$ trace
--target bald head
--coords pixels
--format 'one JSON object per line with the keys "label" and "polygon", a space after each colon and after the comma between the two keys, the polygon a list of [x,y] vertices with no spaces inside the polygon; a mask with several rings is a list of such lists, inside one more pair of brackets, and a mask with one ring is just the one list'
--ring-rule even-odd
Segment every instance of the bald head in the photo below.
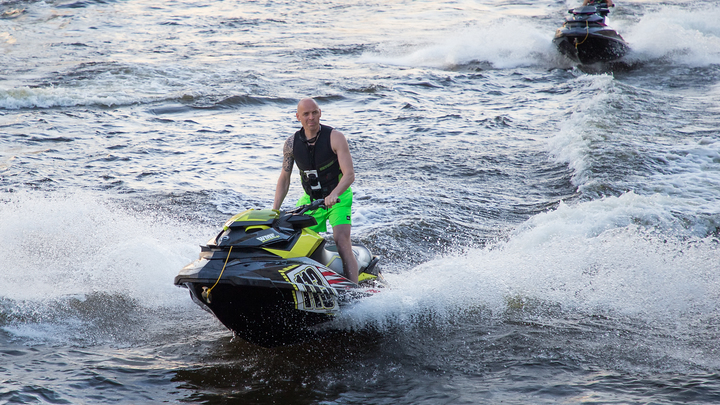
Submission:
{"label": "bald head", "polygon": [[320,108],[318,103],[312,98],[308,97],[307,97],[300,100],[297,107],[298,113],[299,111],[300,113],[301,109],[306,110],[318,109]]}
{"label": "bald head", "polygon": [[311,138],[320,131],[320,126],[321,109],[315,100],[311,98],[304,98],[298,103],[296,116],[298,121],[300,121],[305,131],[306,136]]}

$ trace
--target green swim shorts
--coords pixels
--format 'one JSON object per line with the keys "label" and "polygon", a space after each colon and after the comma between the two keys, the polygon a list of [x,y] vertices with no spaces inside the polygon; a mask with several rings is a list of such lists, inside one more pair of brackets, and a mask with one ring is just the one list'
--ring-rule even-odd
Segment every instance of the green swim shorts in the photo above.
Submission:
{"label": "green swim shorts", "polygon": [[[310,211],[305,214],[315,217],[318,225],[308,228],[316,232],[327,232],[327,221],[329,220],[331,226],[346,224],[351,224],[351,210],[353,195],[352,191],[349,187],[344,193],[339,196],[339,202],[334,205],[329,209],[325,208],[320,208],[314,211]],[[308,204],[311,202],[310,198],[305,192],[303,194],[296,204],[298,206]]]}

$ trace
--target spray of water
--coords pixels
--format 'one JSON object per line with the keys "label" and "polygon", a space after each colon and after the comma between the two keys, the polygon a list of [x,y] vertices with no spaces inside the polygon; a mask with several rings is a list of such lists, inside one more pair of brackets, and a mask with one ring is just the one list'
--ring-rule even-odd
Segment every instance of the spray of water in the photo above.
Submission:
{"label": "spray of water", "polygon": [[717,312],[720,295],[720,277],[717,273],[718,239],[689,237],[676,234],[676,220],[665,212],[666,203],[661,196],[644,197],[629,193],[620,197],[613,197],[571,206],[561,204],[558,209],[533,217],[515,231],[508,241],[487,248],[473,249],[461,254],[441,257],[421,265],[406,273],[388,275],[392,288],[358,304],[340,319],[338,326],[353,329],[371,326],[380,329],[413,323],[427,315],[444,322],[481,310],[489,316],[502,318],[508,310],[533,302],[586,316],[611,314],[615,316],[674,323],[691,313],[702,318]]}
{"label": "spray of water", "polygon": [[130,325],[146,323],[143,312],[181,312],[193,307],[185,291],[173,286],[173,278],[180,268],[197,257],[198,245],[210,232],[156,213],[138,213],[124,208],[117,202],[102,198],[91,192],[80,191],[70,194],[45,194],[25,191],[3,195],[0,207],[0,261],[5,264],[0,284],[0,310],[5,328],[17,334],[53,339],[62,336],[77,336],[83,333],[61,333],[67,330],[101,334],[126,330]]}

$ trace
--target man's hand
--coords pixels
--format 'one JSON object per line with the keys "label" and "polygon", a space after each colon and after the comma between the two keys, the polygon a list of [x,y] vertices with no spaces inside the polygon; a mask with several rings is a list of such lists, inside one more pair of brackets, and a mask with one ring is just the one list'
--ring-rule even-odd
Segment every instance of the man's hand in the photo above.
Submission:
{"label": "man's hand", "polygon": [[325,200],[325,206],[328,208],[332,207],[335,204],[339,202],[339,200],[337,196],[332,193],[331,194],[326,197],[325,196],[324,202]]}

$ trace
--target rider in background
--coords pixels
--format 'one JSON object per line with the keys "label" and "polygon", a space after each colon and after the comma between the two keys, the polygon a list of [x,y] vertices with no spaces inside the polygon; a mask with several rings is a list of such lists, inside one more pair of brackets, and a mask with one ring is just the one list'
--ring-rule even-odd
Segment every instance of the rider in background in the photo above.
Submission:
{"label": "rider in background", "polygon": [[614,4],[612,0],[584,0],[582,5],[584,6],[600,4],[604,3],[609,7],[614,7]]}

